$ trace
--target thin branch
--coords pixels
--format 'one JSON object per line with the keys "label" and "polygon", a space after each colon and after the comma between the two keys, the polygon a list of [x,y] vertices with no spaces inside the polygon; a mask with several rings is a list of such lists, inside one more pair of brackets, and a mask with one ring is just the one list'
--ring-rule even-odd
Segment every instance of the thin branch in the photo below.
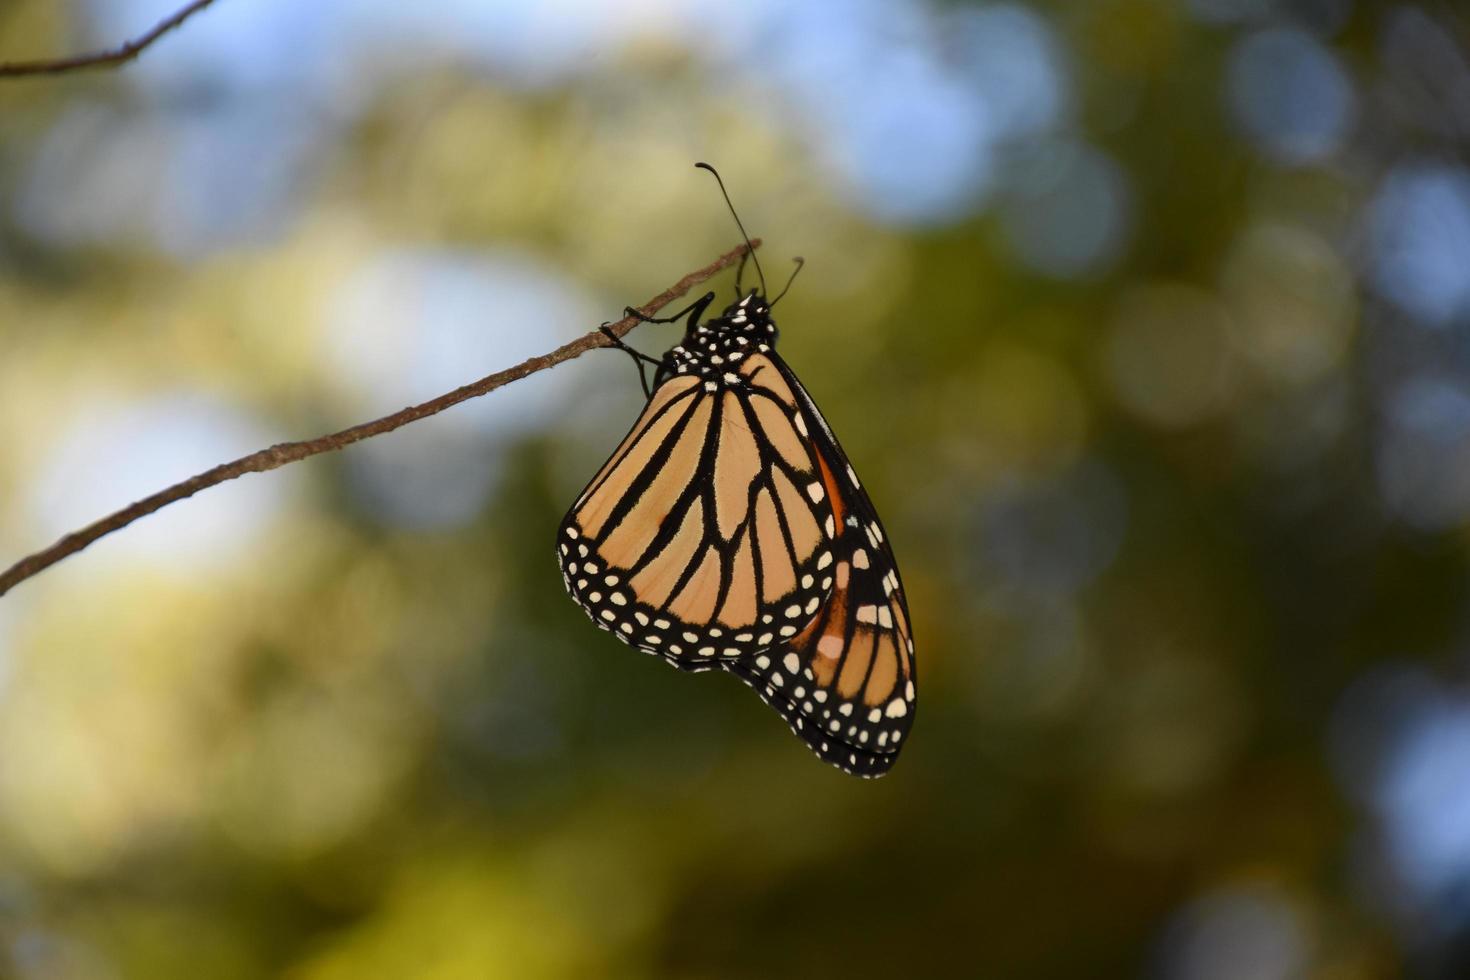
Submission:
{"label": "thin branch", "polygon": [[143,51],[165,34],[181,25],[196,13],[212,4],[215,0],[194,0],[138,38],[127,41],[117,48],[61,58],[23,62],[0,62],[0,78],[57,74],[75,71],[115,67],[135,59]]}
{"label": "thin branch", "polygon": [[[220,465],[160,491],[64,537],[47,548],[24,558],[0,574],[0,597],[20,583],[103,537],[145,516],[207,488],[252,472],[264,472],[394,430],[576,357],[592,349],[611,346],[611,341],[597,329],[547,354],[531,358],[431,400],[384,417],[311,440],[279,444]],[[654,313],[719,272],[735,264],[749,250],[743,243],[703,268],[690,273],[640,308],[646,316]],[[629,315],[610,326],[620,339],[641,321]],[[749,248],[759,247],[761,239],[754,239]]]}

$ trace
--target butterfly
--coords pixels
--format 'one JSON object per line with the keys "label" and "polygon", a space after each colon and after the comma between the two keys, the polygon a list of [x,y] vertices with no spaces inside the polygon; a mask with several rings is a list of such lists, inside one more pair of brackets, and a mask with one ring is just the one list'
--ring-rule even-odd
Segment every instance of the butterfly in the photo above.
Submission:
{"label": "butterfly", "polygon": [[736,300],[718,316],[701,321],[716,296],[712,291],[670,318],[637,317],[656,324],[685,320],[685,337],[659,360],[636,351],[605,329],[615,345],[657,369],[644,408],[625,438],[571,506],[558,531],[557,550],[567,591],[596,625],[625,643],[687,671],[725,670],[749,684],[820,758],[856,776],[877,777],[891,768],[915,718],[916,677],[910,617],[896,562],[879,518],[825,417],[775,347],[779,335],[764,285],[742,292],[743,259],[736,277]]}

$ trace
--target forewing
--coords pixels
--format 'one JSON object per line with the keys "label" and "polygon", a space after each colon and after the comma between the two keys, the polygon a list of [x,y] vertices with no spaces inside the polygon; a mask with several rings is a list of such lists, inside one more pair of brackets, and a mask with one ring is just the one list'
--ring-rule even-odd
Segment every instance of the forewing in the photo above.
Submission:
{"label": "forewing", "polygon": [[628,435],[580,496],[560,526],[558,549],[567,589],[597,625],[634,646],[686,669],[703,669],[763,650],[798,635],[825,603],[833,587],[831,546],[838,526],[799,403],[773,364],[764,362],[741,367],[737,382],[713,389],[693,376],[675,376],[657,388]]}

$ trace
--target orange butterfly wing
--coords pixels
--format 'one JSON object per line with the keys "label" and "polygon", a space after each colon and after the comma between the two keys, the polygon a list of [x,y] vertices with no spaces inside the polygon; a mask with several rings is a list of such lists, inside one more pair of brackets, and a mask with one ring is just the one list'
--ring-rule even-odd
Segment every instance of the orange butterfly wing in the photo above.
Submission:
{"label": "orange butterfly wing", "polygon": [[878,776],[890,769],[913,722],[916,690],[912,635],[904,592],[879,520],[830,427],[790,368],[773,351],[746,356],[722,387],[685,374],[671,377],[656,389],[629,433],[572,506],[559,531],[558,548],[566,588],[593,621],[625,642],[685,670],[723,669],[744,679],[823,760],[860,776]]}
{"label": "orange butterfly wing", "polygon": [[[557,546],[568,591],[595,623],[629,644],[690,670],[708,669],[796,636],[824,604],[833,587],[830,543],[837,529],[818,464],[803,436],[796,398],[769,363],[752,358],[741,369],[742,384],[712,390],[697,378],[679,375],[660,384],[622,444],[579,497],[563,521]],[[766,365],[771,373],[758,381],[751,381]]]}

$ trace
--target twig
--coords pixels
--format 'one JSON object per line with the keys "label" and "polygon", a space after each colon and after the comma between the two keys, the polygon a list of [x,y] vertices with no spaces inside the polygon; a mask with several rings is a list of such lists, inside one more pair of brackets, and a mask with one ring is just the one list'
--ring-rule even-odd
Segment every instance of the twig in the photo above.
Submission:
{"label": "twig", "polygon": [[62,58],[23,62],[0,62],[0,77],[13,77],[58,74],[67,72],[119,66],[136,58],[141,52],[165,34],[178,27],[197,12],[212,4],[215,0],[195,0],[158,24],[148,32],[115,48]]}
{"label": "twig", "polygon": [[[26,557],[0,574],[0,597],[19,583],[88,546],[92,542],[174,502],[190,497],[199,491],[252,472],[264,472],[396,429],[578,356],[590,350],[612,345],[606,336],[596,329],[544,355],[530,358],[513,367],[495,373],[426,402],[405,408],[391,415],[310,440],[278,444],[218,466],[169,487],[67,535],[49,547]],[[744,243],[702,268],[689,274],[640,308],[649,316],[740,259],[748,250]],[[611,325],[611,331],[621,338],[641,321],[629,315]],[[754,239],[749,248],[759,247],[761,239]]]}

